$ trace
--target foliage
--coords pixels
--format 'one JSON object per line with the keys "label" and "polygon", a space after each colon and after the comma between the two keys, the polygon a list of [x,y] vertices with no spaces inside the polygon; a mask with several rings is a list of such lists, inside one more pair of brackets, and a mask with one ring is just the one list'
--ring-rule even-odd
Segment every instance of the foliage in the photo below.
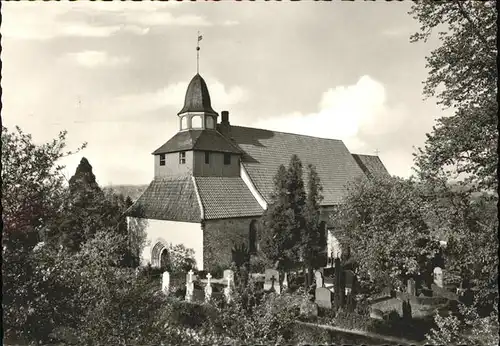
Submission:
{"label": "foliage", "polygon": [[306,285],[312,285],[312,275],[318,258],[326,247],[326,243],[325,238],[320,227],[320,206],[323,198],[321,194],[322,190],[320,179],[314,166],[308,164],[307,194],[304,212],[305,220],[305,226],[302,230],[300,249],[308,269],[308,278]]}
{"label": "foliage", "polygon": [[186,248],[183,244],[178,244],[174,245],[169,243],[167,246],[168,259],[166,268],[162,268],[168,271],[173,275],[180,273],[184,274],[190,270],[196,270],[196,262],[194,258],[194,250],[190,248]]}
{"label": "foliage", "polygon": [[440,229],[447,240],[447,245],[444,253],[446,261],[446,276],[460,278],[458,283],[473,286],[481,298],[482,306],[486,307],[498,304],[498,238],[497,234],[498,224],[498,214],[497,210],[498,196],[484,193],[476,193],[470,190],[447,184],[433,185],[431,193],[427,192],[427,196],[430,200],[427,217],[433,221],[435,227]]}
{"label": "foliage", "polygon": [[234,246],[231,250],[232,256],[232,262],[234,262],[237,268],[238,267],[239,268],[245,265],[249,265],[250,259],[250,253],[248,249],[244,243],[242,243],[242,244]]}
{"label": "foliage", "polygon": [[393,177],[372,177],[374,178],[360,180],[350,185],[344,201],[333,221],[337,223],[338,229],[342,230],[341,238],[345,244],[351,248],[353,257],[359,265],[360,280],[368,278],[378,289],[382,289],[388,285],[402,286],[406,278],[417,275],[424,270],[438,251],[438,245],[421,212],[426,201],[419,195],[419,185],[412,181]]}
{"label": "foliage", "polygon": [[427,140],[424,148],[418,151],[416,159],[417,166],[422,176],[430,178],[438,176],[460,173],[467,175],[467,180],[476,184],[482,188],[494,188],[498,185],[496,175],[498,134],[497,73],[496,20],[495,1],[464,1],[454,0],[445,2],[425,1],[414,2],[410,13],[420,24],[420,30],[410,38],[413,42],[426,41],[434,31],[439,30],[438,35],[441,45],[430,53],[427,59],[429,75],[425,83],[424,96],[437,96],[439,103],[446,107],[452,107],[456,110],[453,116],[439,118],[431,134],[427,134]]}
{"label": "foliage", "polygon": [[494,310],[489,316],[483,317],[479,316],[477,312],[477,308],[473,306],[468,307],[464,305],[459,305],[459,314],[453,314],[443,317],[438,314],[435,317],[437,328],[433,328],[427,336],[427,340],[431,343],[435,344],[456,345],[479,345],[483,346],[498,345],[499,339],[498,304],[494,306]]}

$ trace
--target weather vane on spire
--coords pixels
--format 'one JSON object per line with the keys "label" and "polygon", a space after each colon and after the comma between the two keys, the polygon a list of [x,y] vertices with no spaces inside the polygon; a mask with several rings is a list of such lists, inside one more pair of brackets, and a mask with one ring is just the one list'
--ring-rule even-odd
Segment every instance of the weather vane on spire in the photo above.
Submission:
{"label": "weather vane on spire", "polygon": [[196,49],[197,51],[197,75],[199,72],[199,52],[200,50],[199,43],[202,39],[203,38],[199,31],[198,30],[197,45]]}

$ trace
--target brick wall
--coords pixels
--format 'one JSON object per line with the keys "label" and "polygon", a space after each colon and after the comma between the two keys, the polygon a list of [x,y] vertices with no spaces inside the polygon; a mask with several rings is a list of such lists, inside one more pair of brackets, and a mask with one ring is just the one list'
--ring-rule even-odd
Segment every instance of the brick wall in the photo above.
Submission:
{"label": "brick wall", "polygon": [[[249,217],[247,218],[238,218],[214,220],[209,220],[205,221],[203,236],[204,238],[203,244],[204,248],[203,253],[205,270],[209,270],[217,266],[229,266],[232,260],[231,249],[236,245],[243,243],[249,248],[249,234],[250,224],[252,220],[261,220],[257,217]],[[258,226],[257,237],[258,238],[262,228]]]}

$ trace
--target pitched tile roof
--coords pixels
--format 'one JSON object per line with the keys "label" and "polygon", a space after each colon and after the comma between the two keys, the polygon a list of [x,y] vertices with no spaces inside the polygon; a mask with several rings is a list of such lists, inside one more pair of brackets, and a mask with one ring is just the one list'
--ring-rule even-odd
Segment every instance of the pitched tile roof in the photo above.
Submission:
{"label": "pitched tile roof", "polygon": [[369,176],[375,176],[380,177],[385,176],[389,176],[389,173],[386,168],[383,164],[378,156],[368,155],[352,154],[353,157],[358,164],[365,173]]}
{"label": "pitched tile roof", "polygon": [[184,222],[201,222],[201,213],[194,185],[190,176],[185,177],[169,178],[160,178],[154,179],[145,191],[126,213],[127,216],[132,216],[150,219],[179,221]]}
{"label": "pitched tile roof", "polygon": [[231,137],[244,152],[242,162],[255,186],[268,202],[273,189],[273,178],[280,164],[287,166],[293,154],[297,154],[304,165],[304,179],[307,184],[307,174],[306,168],[309,163],[315,165],[323,187],[323,205],[332,205],[339,204],[346,191],[345,185],[352,180],[364,174],[342,141],[273,131],[261,129],[235,126],[231,126]]}
{"label": "pitched tile roof", "polygon": [[205,219],[214,219],[238,217],[253,216],[262,216],[263,210],[251,193],[243,180],[239,177],[195,177],[198,190],[203,206]]}
{"label": "pitched tile roof", "polygon": [[198,150],[233,153],[241,153],[241,150],[239,149],[221,134],[215,130],[188,130],[186,131],[181,131],[176,134],[169,140],[159,148],[153,152],[154,155],[159,154],[182,151],[189,150]]}

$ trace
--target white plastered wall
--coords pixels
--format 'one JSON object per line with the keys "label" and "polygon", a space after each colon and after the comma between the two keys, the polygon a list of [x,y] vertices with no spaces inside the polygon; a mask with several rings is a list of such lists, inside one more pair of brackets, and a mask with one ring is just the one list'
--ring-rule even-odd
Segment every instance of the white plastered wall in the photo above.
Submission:
{"label": "white plastered wall", "polygon": [[183,244],[186,248],[190,248],[194,250],[196,263],[198,269],[203,271],[203,233],[200,223],[194,223],[148,219],[145,231],[147,236],[146,245],[143,250],[141,256],[141,264],[151,263],[151,251],[153,247],[157,242],[170,243],[174,245]]}

